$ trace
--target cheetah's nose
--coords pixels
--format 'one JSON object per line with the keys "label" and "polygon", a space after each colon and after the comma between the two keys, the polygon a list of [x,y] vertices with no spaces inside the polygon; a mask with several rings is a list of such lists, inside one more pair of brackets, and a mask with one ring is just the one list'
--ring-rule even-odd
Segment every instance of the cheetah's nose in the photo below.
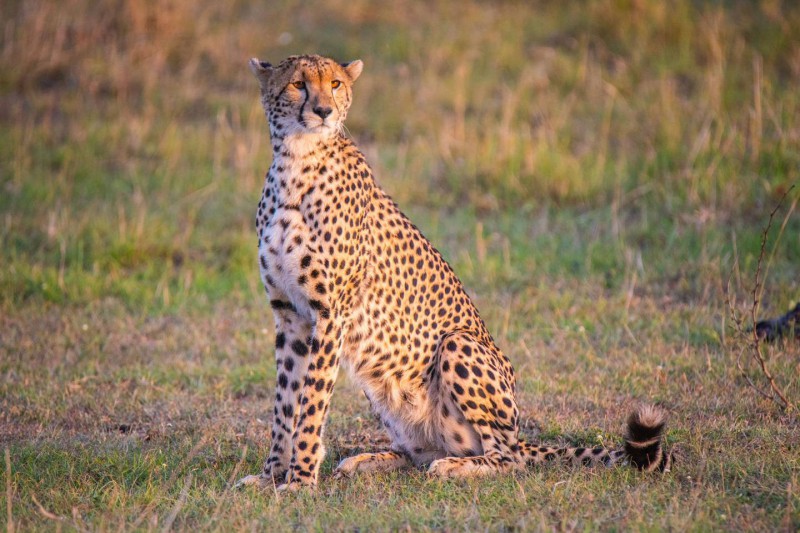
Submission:
{"label": "cheetah's nose", "polygon": [[319,116],[324,120],[327,117],[332,113],[332,108],[330,107],[320,107],[318,106],[313,108],[313,112]]}

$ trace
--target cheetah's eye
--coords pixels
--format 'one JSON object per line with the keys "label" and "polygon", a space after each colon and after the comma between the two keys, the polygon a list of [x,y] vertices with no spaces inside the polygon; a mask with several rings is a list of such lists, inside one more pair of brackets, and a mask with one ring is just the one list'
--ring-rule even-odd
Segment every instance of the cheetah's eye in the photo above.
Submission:
{"label": "cheetah's eye", "polygon": [[292,84],[296,89],[301,90],[305,88],[305,82],[301,81],[295,81],[297,82],[293,82]]}
{"label": "cheetah's eye", "polygon": [[331,82],[331,86],[333,89],[337,89],[341,86],[341,82],[339,80],[335,80]]}

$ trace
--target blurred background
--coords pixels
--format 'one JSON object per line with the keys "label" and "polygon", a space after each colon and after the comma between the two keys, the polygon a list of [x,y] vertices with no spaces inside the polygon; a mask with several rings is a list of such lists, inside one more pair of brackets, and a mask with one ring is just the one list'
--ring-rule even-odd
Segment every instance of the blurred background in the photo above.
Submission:
{"label": "blurred background", "polygon": [[[21,530],[60,527],[103,529],[270,529],[277,524],[298,529],[495,529],[788,530],[797,530],[800,434],[796,416],[752,388],[767,386],[727,303],[748,321],[764,226],[784,195],[765,243],[759,316],[779,316],[800,299],[800,217],[797,212],[800,171],[800,4],[787,0],[394,1],[4,0],[0,4],[0,446],[6,447],[7,508]],[[274,372],[272,318],[258,277],[254,217],[271,154],[268,130],[247,60],[254,56],[273,62],[299,52],[365,62],[346,126],[373,166],[378,180],[453,265],[516,369],[523,433],[552,442],[587,445],[618,443],[623,420],[638,401],[662,403],[672,414],[667,439],[684,451],[677,474],[655,481],[625,469],[612,472],[542,469],[469,485],[428,482],[419,471],[334,482],[327,476],[341,456],[386,447],[378,424],[352,383],[336,384],[320,496],[292,501],[228,491],[230,479],[259,470],[268,445]],[[767,366],[791,402],[800,399],[800,346],[780,343],[763,348]]]}
{"label": "blurred background", "polygon": [[[268,132],[246,61],[251,55],[274,62],[294,53],[321,53],[344,61],[360,57],[366,64],[347,126],[374,166],[380,183],[435,236],[465,227],[440,228],[437,216],[466,217],[515,241],[570,248],[530,266],[620,276],[633,255],[675,250],[668,267],[640,272],[660,279],[697,276],[674,258],[733,263],[734,248],[744,262],[757,250],[758,233],[780,197],[798,178],[800,148],[800,10],[792,2],[600,0],[568,2],[384,2],[361,0],[302,2],[79,0],[55,1],[4,1],[0,64],[0,169],[3,267],[0,282],[4,304],[38,300],[79,303],[110,293],[143,303],[170,305],[185,292],[209,298],[252,288],[253,212],[270,158]],[[550,242],[552,229],[591,233],[598,246]],[[796,261],[800,255],[796,216],[786,232],[786,260]],[[141,294],[131,277],[158,284],[154,294]]]}

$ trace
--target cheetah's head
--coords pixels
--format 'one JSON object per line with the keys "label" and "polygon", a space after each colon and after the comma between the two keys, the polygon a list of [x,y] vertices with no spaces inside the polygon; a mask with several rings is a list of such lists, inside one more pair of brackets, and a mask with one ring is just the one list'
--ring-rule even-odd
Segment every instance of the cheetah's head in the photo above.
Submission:
{"label": "cheetah's head", "polygon": [[270,129],[273,136],[284,137],[288,135],[310,133],[324,135],[336,134],[341,128],[351,103],[352,85],[361,73],[363,64],[360,60],[340,64],[333,60],[316,55],[290,56],[275,66],[255,58],[251,59],[249,64],[260,85],[262,104],[270,124]]}

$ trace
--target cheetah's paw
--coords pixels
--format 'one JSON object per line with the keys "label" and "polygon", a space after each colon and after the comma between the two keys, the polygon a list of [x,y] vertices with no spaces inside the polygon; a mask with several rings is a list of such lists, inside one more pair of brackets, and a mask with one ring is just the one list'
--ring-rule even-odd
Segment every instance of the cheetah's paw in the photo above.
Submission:
{"label": "cheetah's paw", "polygon": [[462,477],[469,474],[464,470],[468,470],[466,462],[462,458],[446,457],[447,458],[438,459],[432,462],[429,467],[427,472],[429,476],[433,477],[446,478]]}
{"label": "cheetah's paw", "polygon": [[273,486],[273,481],[271,476],[268,476],[262,473],[258,475],[249,475],[238,480],[233,487],[235,489],[243,489],[249,486],[255,486],[258,488],[265,488],[269,486]]}
{"label": "cheetah's paw", "polygon": [[297,481],[291,481],[280,485],[277,488],[277,492],[280,494],[295,493],[302,491],[314,492],[315,486],[309,483],[304,483]]}

